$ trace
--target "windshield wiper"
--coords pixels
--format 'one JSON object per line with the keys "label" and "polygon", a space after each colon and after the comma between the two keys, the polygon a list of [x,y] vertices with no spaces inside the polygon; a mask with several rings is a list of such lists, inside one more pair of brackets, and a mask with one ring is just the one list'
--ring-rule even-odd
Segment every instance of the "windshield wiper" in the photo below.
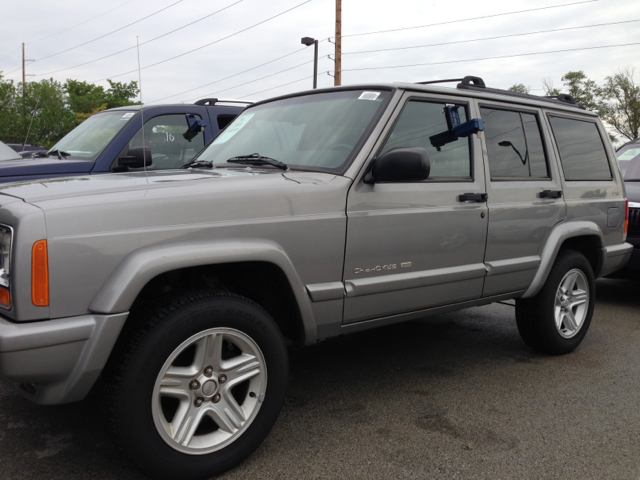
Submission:
{"label": "windshield wiper", "polygon": [[195,159],[185,164],[180,167],[181,169],[196,168],[213,168],[213,162]]}
{"label": "windshield wiper", "polygon": [[55,155],[61,160],[71,155],[70,153],[63,151],[58,150],[56,149],[57,150],[52,150],[47,152],[47,156]]}
{"label": "windshield wiper", "polygon": [[232,157],[225,161],[228,163],[251,164],[252,165],[270,165],[284,170],[288,170],[288,166],[284,163],[272,158],[262,156],[258,153],[254,153],[249,155],[243,155]]}

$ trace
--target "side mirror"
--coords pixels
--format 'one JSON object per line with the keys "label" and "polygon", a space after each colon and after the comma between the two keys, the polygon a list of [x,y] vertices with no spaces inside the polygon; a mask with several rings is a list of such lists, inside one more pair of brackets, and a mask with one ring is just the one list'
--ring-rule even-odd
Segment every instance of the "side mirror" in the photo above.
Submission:
{"label": "side mirror", "polygon": [[128,152],[128,156],[120,157],[118,159],[118,167],[141,168],[145,166],[150,166],[152,163],[152,158],[150,148],[147,146],[140,146],[136,147],[131,147]]}
{"label": "side mirror", "polygon": [[392,149],[373,161],[371,169],[364,179],[365,183],[392,182],[421,181],[427,179],[430,173],[430,159],[425,149],[420,147],[404,147]]}

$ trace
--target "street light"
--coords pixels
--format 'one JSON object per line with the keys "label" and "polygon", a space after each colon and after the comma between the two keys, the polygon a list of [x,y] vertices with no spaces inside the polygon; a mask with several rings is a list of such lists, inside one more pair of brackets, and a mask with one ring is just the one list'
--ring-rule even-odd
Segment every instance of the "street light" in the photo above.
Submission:
{"label": "street light", "polygon": [[318,40],[310,37],[304,37],[301,39],[301,43],[307,46],[314,45],[314,72],[313,89],[317,89],[317,75],[318,53]]}

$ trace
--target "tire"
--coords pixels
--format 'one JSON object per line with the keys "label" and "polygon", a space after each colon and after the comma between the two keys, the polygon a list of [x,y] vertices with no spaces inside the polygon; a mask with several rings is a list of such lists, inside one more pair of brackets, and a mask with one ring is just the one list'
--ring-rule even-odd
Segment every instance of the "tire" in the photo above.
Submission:
{"label": "tire", "polygon": [[205,291],[172,297],[137,314],[131,319],[126,342],[118,345],[103,377],[102,389],[107,421],[116,442],[138,467],[155,479],[206,479],[234,467],[251,454],[263,441],[276,421],[283,404],[288,377],[288,357],[284,341],[279,329],[267,312],[246,298],[230,294]]}
{"label": "tire", "polygon": [[532,298],[516,300],[516,320],[521,339],[532,348],[547,353],[556,355],[570,353],[578,347],[586,335],[592,319],[595,299],[595,282],[592,268],[585,256],[575,250],[565,250],[560,252],[542,289]]}

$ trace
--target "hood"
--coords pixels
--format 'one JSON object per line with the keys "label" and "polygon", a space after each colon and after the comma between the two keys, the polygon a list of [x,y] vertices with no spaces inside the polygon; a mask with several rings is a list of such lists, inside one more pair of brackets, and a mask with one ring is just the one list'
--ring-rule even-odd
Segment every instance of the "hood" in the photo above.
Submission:
{"label": "hood", "polygon": [[108,195],[114,198],[121,194],[153,190],[155,195],[162,195],[162,190],[180,191],[184,195],[197,195],[197,191],[203,188],[207,190],[216,189],[222,190],[251,188],[249,184],[255,185],[255,182],[224,181],[225,179],[248,180],[252,178],[267,177],[273,182],[291,181],[299,183],[324,183],[324,179],[332,179],[335,175],[295,172],[283,172],[279,170],[240,167],[209,170],[200,169],[184,170],[169,170],[142,172],[132,172],[45,179],[23,182],[0,184],[0,194],[11,196],[35,204],[52,200],[69,199],[76,197],[101,196]]}
{"label": "hood", "polygon": [[89,173],[94,166],[94,162],[81,159],[59,159],[55,157],[51,157],[39,159],[35,158],[22,158],[16,153],[17,158],[0,162],[0,182],[6,182],[11,181],[11,177],[35,175],[56,175]]}

